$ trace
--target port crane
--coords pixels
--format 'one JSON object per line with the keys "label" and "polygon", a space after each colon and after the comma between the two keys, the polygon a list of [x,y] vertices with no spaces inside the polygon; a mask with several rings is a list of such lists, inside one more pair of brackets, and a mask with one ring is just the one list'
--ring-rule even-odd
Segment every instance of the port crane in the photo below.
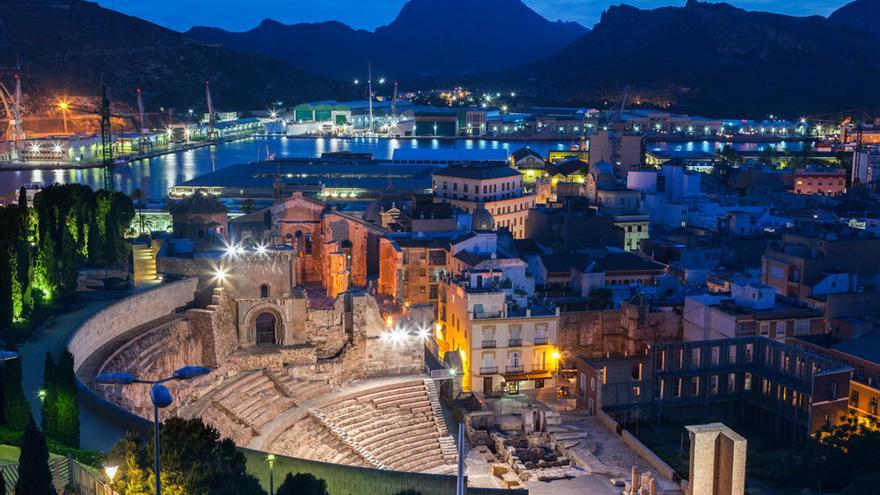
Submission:
{"label": "port crane", "polygon": [[[84,114],[89,114],[98,115],[100,120],[101,148],[104,185],[104,189],[110,191],[114,190],[114,185],[112,177],[112,168],[115,163],[113,157],[111,118],[117,118],[132,121],[136,128],[138,124],[133,115],[117,114],[111,112],[111,103],[109,90],[106,85],[102,83],[101,88],[101,100],[100,105],[96,108],[66,104],[64,109]],[[140,89],[137,90],[140,113],[140,126],[144,127],[144,115]]]}
{"label": "port crane", "polygon": [[21,89],[21,83],[19,74],[15,74],[15,86],[13,91],[11,92],[0,82],[0,97],[8,122],[7,137],[12,143],[11,156],[12,160],[17,159],[17,144],[19,140],[24,140],[26,136],[23,130],[22,122]]}

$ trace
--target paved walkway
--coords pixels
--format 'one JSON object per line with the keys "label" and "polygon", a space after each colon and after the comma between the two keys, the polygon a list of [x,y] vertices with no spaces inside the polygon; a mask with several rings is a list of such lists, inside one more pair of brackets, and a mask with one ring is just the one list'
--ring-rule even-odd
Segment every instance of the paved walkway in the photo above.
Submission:
{"label": "paved walkway", "polygon": [[[22,361],[23,381],[23,388],[36,421],[40,423],[40,405],[38,393],[44,384],[44,369],[46,352],[50,352],[58,359],[70,334],[81,324],[97,312],[102,310],[128,294],[124,293],[95,292],[81,295],[80,300],[81,307],[77,310],[59,315],[37,329],[32,340],[19,346],[18,352]],[[116,440],[124,435],[124,431],[102,417],[95,414],[80,397],[80,412],[81,448],[105,451],[112,447]]]}

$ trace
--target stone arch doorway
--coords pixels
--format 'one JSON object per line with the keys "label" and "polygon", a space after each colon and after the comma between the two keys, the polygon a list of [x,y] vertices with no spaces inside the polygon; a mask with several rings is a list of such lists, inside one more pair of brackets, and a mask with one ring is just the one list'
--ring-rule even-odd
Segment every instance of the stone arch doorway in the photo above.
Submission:
{"label": "stone arch doorway", "polygon": [[274,314],[270,312],[265,312],[258,315],[255,322],[255,341],[256,345],[273,345],[277,342],[276,337],[276,331],[278,326],[278,322]]}

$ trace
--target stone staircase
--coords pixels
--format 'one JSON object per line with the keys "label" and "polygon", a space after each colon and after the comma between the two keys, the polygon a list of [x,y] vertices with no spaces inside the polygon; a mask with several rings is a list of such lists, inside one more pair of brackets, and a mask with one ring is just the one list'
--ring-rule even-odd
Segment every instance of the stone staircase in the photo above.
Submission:
{"label": "stone staircase", "polygon": [[343,429],[335,425],[331,419],[327,415],[320,411],[313,409],[309,409],[308,413],[320,423],[329,431],[333,433],[343,444],[357,453],[369,462],[374,467],[381,469],[389,469],[384,465],[370,452],[356,443]]}
{"label": "stone staircase", "polygon": [[438,440],[443,457],[447,464],[457,465],[458,459],[458,449],[454,438],[450,435],[446,424],[445,417],[442,406],[439,400],[439,395],[434,380],[430,379],[424,379],[425,387],[430,401],[435,423],[441,436]]}

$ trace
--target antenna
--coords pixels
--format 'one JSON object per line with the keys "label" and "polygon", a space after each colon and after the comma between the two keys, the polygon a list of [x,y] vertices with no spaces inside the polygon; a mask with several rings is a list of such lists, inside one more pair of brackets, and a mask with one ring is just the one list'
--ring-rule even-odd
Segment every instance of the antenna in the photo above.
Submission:
{"label": "antenna", "polygon": [[139,111],[140,124],[141,132],[144,133],[148,132],[146,125],[144,108],[142,96],[142,92],[140,88],[137,88],[136,93],[137,91],[137,99]]}
{"label": "antenna", "polygon": [[373,111],[373,97],[371,67],[371,62],[368,62],[368,90],[369,112],[369,133],[372,134],[373,132],[373,122],[374,118]]}

